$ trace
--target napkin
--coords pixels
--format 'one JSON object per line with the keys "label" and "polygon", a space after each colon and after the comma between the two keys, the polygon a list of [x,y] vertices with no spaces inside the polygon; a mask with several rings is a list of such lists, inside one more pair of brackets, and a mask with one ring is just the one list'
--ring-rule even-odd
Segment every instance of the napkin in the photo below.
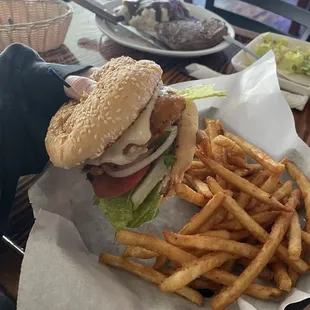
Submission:
{"label": "napkin", "polygon": [[[193,63],[185,67],[185,71],[188,75],[197,79],[202,79],[211,78],[223,75],[205,66],[195,63]],[[308,100],[308,96],[290,93],[290,92],[282,90],[282,93],[287,102],[292,109],[294,108],[300,110],[301,112],[304,108]]]}

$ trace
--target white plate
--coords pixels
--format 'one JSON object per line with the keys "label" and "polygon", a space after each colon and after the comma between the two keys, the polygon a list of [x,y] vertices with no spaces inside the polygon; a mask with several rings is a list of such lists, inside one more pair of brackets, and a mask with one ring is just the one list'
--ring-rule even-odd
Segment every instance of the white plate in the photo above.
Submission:
{"label": "white plate", "polygon": [[[283,89],[294,93],[310,96],[310,78],[304,74],[289,74],[289,80],[282,78],[278,78],[279,82],[281,89]],[[240,71],[246,68],[249,61],[254,59],[242,50],[241,49],[232,59],[232,64],[237,71]],[[298,46],[304,49],[310,49],[310,43],[305,41],[273,33],[270,33],[274,39],[284,39],[288,41],[288,46],[292,48]],[[264,35],[269,33],[263,33],[258,36],[249,43],[248,43],[247,47],[251,50],[255,52],[255,46],[261,42]]]}
{"label": "white plate", "polygon": [[[133,36],[128,35],[128,32],[124,30],[120,27],[116,26],[97,17],[96,16],[96,21],[99,28],[102,32],[106,34],[109,38],[118,43],[122,45],[146,52],[159,55],[179,57],[193,57],[206,55],[214,53],[221,51],[231,45],[225,41],[223,41],[219,44],[211,48],[202,50],[192,51],[186,51],[164,50],[159,49],[152,47],[146,42],[140,39],[133,35]],[[224,22],[228,29],[228,33],[231,37],[235,37],[235,32],[231,25],[222,18],[214,13],[197,6],[185,3],[185,6],[189,9],[192,16],[196,18],[201,20],[211,18],[215,18]],[[121,4],[122,0],[116,0],[102,4],[110,13],[115,8]]]}

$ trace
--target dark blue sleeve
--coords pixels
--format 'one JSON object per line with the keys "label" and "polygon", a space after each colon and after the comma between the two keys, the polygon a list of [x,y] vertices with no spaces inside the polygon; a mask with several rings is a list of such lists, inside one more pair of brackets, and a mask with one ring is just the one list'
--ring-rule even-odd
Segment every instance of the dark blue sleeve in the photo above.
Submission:
{"label": "dark blue sleeve", "polygon": [[55,113],[67,100],[62,84],[46,71],[51,67],[64,78],[73,74],[77,75],[91,66],[79,65],[63,65],[46,63],[35,51],[21,44],[13,44],[0,54],[0,159],[0,237],[4,232],[8,225],[11,206],[15,196],[16,186],[20,176],[40,173],[46,165],[48,158],[45,147],[45,137],[50,120]]}

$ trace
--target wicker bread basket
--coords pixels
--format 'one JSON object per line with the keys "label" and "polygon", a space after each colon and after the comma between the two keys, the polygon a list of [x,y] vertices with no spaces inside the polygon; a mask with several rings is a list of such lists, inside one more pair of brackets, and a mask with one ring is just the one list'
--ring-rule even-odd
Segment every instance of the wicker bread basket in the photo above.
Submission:
{"label": "wicker bread basket", "polygon": [[72,19],[73,12],[71,6],[63,2],[55,0],[36,1],[20,0],[0,0],[0,50],[4,49],[9,45],[13,43],[22,43],[31,47],[38,52],[44,52],[58,48],[63,43]]}

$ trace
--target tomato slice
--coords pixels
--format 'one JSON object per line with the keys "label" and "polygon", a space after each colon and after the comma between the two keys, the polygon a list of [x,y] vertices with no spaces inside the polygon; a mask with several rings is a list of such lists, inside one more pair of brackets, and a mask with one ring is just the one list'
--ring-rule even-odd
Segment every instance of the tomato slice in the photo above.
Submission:
{"label": "tomato slice", "polygon": [[90,181],[94,189],[95,195],[99,197],[104,199],[108,198],[112,198],[120,195],[129,191],[136,186],[145,175],[147,173],[149,166],[147,166],[130,176],[121,178],[112,177],[104,173],[100,175],[96,176],[92,176],[91,181]]}

